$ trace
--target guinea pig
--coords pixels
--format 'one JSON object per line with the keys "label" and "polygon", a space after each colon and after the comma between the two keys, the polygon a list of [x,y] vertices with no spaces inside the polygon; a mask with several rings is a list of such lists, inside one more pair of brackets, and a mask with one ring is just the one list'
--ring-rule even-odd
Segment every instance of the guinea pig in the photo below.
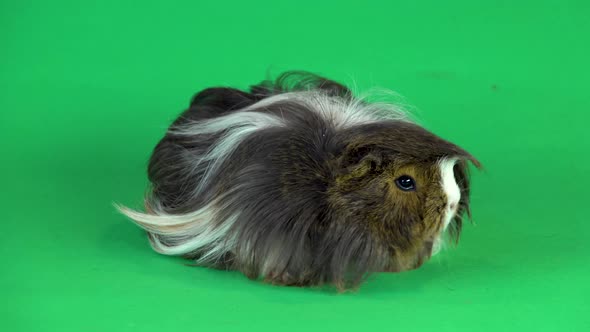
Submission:
{"label": "guinea pig", "polygon": [[440,249],[444,233],[457,242],[461,229],[463,215],[470,216],[468,164],[481,165],[470,153],[409,120],[398,108],[356,97],[347,87],[334,81],[306,72],[286,72],[273,81],[264,81],[245,91],[224,87],[207,88],[193,97],[188,108],[171,125],[152,153],[147,170],[150,186],[145,198],[145,213],[119,206],[119,210],[146,231],[152,248],[160,254],[182,256],[201,266],[240,271],[248,277],[275,284],[305,286],[331,284],[341,290],[357,287],[372,272],[396,272],[418,268]]}

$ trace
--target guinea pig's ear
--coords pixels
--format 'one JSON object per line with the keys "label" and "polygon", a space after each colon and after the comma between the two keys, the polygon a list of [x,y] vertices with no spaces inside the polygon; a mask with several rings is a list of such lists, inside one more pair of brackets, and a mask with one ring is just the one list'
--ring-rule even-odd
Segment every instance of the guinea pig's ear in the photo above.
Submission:
{"label": "guinea pig's ear", "polygon": [[338,164],[339,173],[344,176],[340,179],[345,180],[360,179],[370,175],[376,175],[380,170],[383,163],[383,156],[377,147],[372,145],[353,145],[347,147],[340,156]]}

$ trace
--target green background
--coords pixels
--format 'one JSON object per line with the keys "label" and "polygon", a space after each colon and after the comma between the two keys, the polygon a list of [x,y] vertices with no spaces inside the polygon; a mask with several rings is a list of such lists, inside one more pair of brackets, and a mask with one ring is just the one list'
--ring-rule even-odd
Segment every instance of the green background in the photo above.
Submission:
{"label": "green background", "polygon": [[[1,226],[0,321],[4,331],[198,331],[231,330],[281,331],[369,330],[396,331],[590,331],[589,186],[589,66],[590,6],[588,1],[435,1],[329,2],[317,1],[255,2],[196,1],[176,2],[2,1],[0,5],[0,177]],[[195,92],[208,86],[227,85],[244,88],[272,74],[291,69],[309,70],[358,87],[361,92],[375,86],[397,91],[429,129],[467,148],[483,162],[487,170],[474,174],[473,197],[474,226],[466,225],[459,247],[447,250],[415,272],[374,275],[357,293],[339,294],[326,290],[276,287],[253,282],[235,272],[224,272],[184,266],[178,259],[158,255],[150,249],[143,233],[112,208],[113,200],[139,208],[146,183],[145,166],[152,148]]]}

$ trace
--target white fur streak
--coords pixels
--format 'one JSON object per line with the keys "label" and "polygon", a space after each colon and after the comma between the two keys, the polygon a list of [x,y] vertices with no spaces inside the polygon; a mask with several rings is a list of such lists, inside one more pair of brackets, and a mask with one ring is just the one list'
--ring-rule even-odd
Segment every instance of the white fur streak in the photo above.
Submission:
{"label": "white fur streak", "polygon": [[[202,208],[190,213],[174,215],[161,212],[154,214],[141,213],[123,206],[117,206],[120,212],[127,216],[142,228],[150,233],[150,242],[154,250],[165,255],[181,255],[190,253],[203,248],[207,250],[197,259],[200,264],[214,261],[233,248],[233,242],[227,235],[236,218],[234,217],[224,220],[220,223],[216,222],[216,210],[213,202]],[[159,239],[166,239],[168,243],[173,241],[174,245],[166,245]]]}
{"label": "white fur streak", "polygon": [[[443,229],[441,233],[445,231],[456,213],[461,196],[460,188],[459,187],[454,176],[454,166],[457,160],[455,159],[444,158],[439,161],[439,166],[441,178],[441,185],[446,197],[446,202],[445,213],[443,217]],[[435,239],[433,247],[433,255],[440,251],[442,244],[442,234]]]}
{"label": "white fur streak", "polygon": [[385,103],[371,103],[363,104],[364,98],[358,98],[350,100],[339,97],[333,97],[317,91],[300,91],[298,92],[290,92],[272,96],[246,108],[243,110],[250,110],[263,108],[279,102],[288,101],[299,103],[315,112],[338,129],[351,127],[357,125],[372,123],[387,119],[404,120],[408,118],[397,106]]}
{"label": "white fur streak", "polygon": [[461,196],[460,189],[455,179],[454,174],[454,166],[456,162],[456,159],[447,159],[445,158],[440,161],[439,165],[441,173],[441,184],[444,192],[446,196],[446,211],[444,219],[444,228],[446,228],[454,216],[458,206]]}
{"label": "white fur streak", "polygon": [[242,110],[221,117],[199,122],[192,122],[175,128],[171,128],[169,132],[177,135],[196,136],[206,134],[213,134],[222,131],[226,131],[222,137],[213,145],[205,155],[197,156],[197,160],[193,161],[194,165],[191,172],[193,172],[203,166],[202,161],[208,161],[206,168],[197,188],[195,188],[194,195],[198,195],[206,186],[211,180],[214,170],[219,169],[225,160],[230,156],[240,143],[246,139],[251,134],[257,131],[267,128],[285,126],[285,124],[279,117],[272,115],[259,112],[254,112]]}

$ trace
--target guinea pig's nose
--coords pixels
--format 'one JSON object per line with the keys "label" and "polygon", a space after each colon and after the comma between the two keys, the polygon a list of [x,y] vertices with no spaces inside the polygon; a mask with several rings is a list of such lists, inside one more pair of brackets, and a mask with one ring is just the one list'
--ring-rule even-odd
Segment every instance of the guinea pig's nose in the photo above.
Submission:
{"label": "guinea pig's nose", "polygon": [[455,210],[456,206],[457,208],[457,203],[455,202],[451,202],[449,205],[450,210]]}

